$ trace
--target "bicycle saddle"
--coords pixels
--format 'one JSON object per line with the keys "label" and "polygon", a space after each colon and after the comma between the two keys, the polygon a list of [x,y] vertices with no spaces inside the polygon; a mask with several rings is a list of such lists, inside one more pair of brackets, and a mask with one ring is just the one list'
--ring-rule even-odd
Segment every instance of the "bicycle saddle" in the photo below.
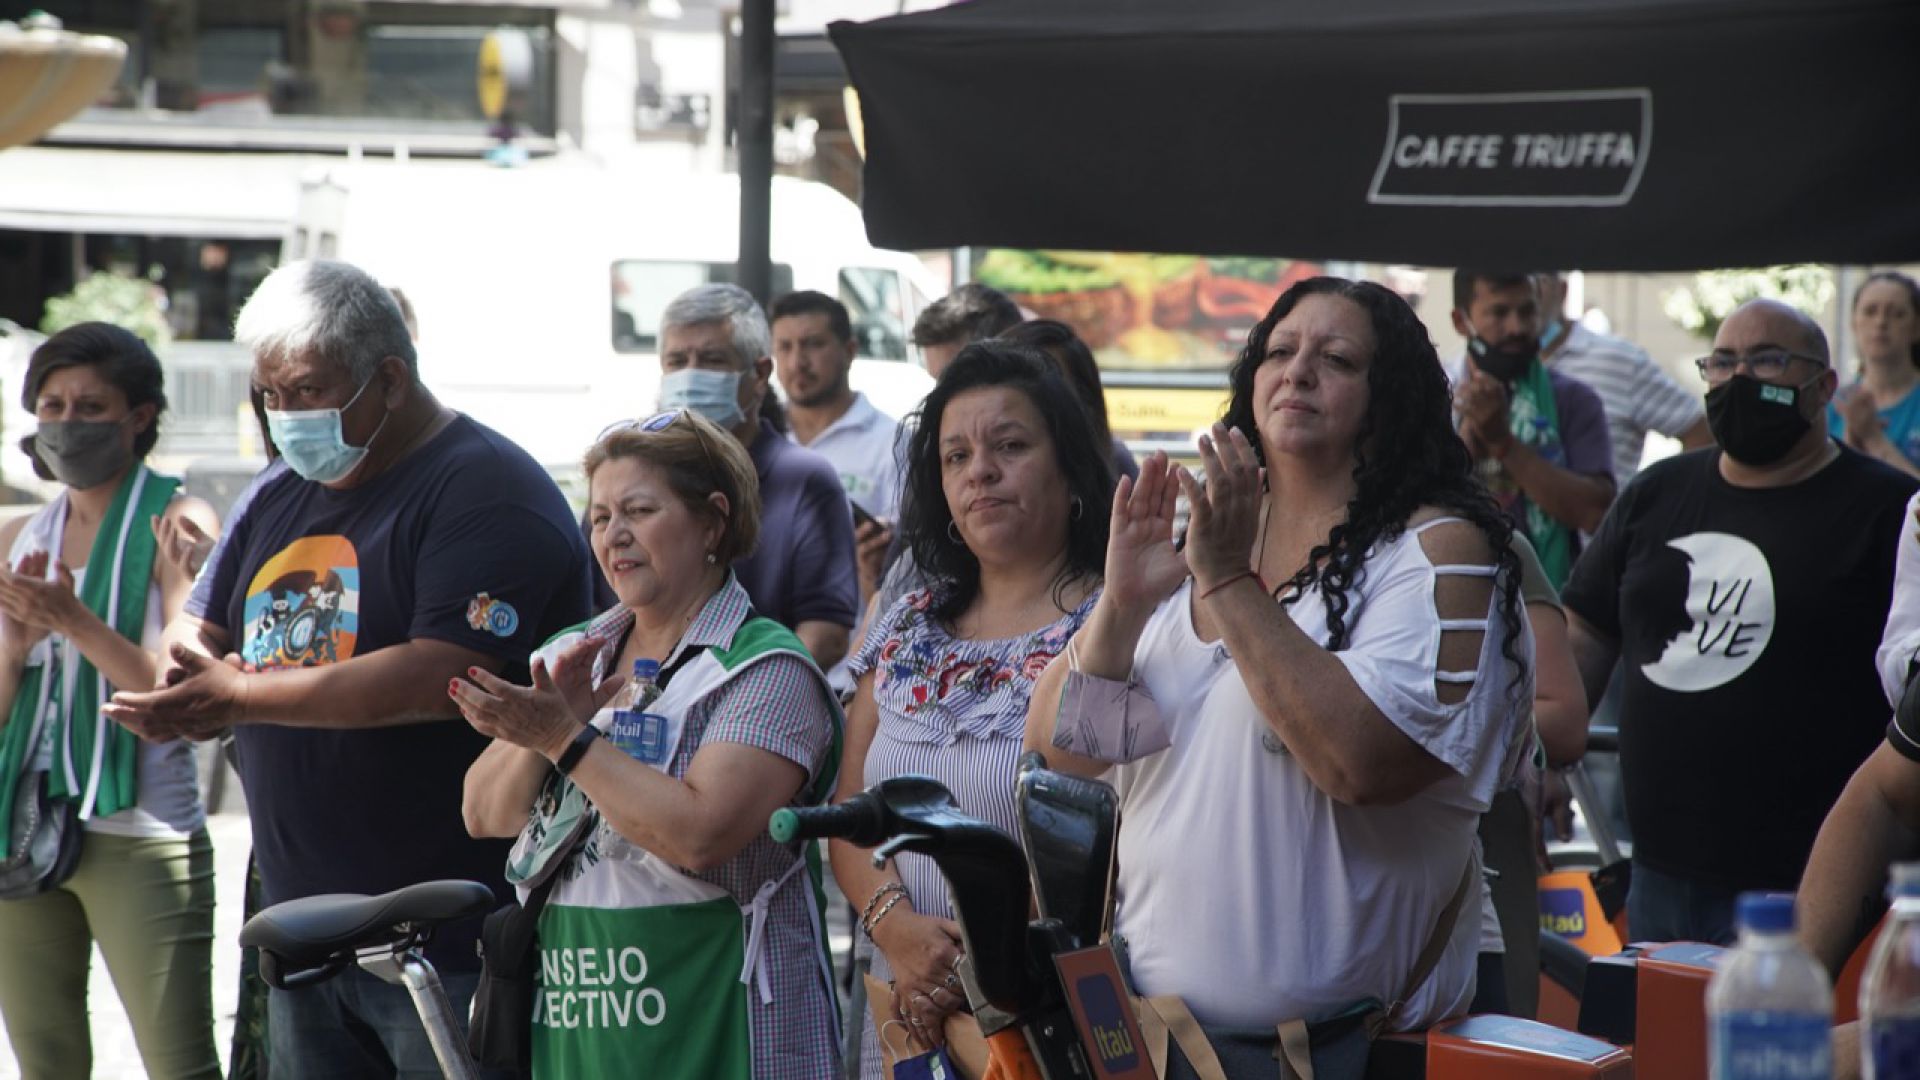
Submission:
{"label": "bicycle saddle", "polygon": [[472,881],[444,880],[420,883],[377,896],[354,894],[327,894],[287,901],[263,910],[247,921],[240,934],[240,943],[276,956],[286,968],[319,966],[345,952],[404,941],[437,924],[482,913],[495,905],[495,896],[487,886]]}

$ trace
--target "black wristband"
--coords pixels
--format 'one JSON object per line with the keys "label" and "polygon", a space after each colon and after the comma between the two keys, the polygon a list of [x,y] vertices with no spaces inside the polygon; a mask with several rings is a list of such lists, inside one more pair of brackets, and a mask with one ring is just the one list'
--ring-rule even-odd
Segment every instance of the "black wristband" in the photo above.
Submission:
{"label": "black wristband", "polygon": [[591,725],[584,725],[554,763],[556,769],[563,775],[569,775],[584,755],[589,747],[599,736],[599,731]]}

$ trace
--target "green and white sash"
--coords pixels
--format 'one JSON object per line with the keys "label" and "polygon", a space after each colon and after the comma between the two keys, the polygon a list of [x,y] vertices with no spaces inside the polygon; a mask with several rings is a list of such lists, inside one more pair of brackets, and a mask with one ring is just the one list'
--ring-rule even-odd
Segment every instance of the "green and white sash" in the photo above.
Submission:
{"label": "green and white sash", "polygon": [[[50,798],[78,801],[80,819],[112,815],[137,803],[137,737],[99,714],[99,705],[113,692],[103,675],[64,636],[48,634],[30,652],[0,740],[0,845],[9,845],[16,788],[33,763],[42,741],[51,740],[52,759],[48,774]],[[158,547],[148,522],[165,511],[181,481],[154,473],[142,464],[131,469],[120,485],[92,545],[79,598],[88,609],[129,640],[140,641],[145,626],[151,578]],[[64,490],[27,522],[8,557],[12,566],[32,551],[50,552],[46,579],[54,580],[68,514],[68,493]]]}
{"label": "green and white sash", "polygon": [[[774,1000],[764,945],[771,903],[793,881],[811,879],[816,896],[805,906],[816,942],[821,981],[829,994],[834,980],[826,948],[817,846],[808,844],[783,874],[762,884],[749,904],[741,905],[723,889],[686,874],[597,821],[584,843],[565,851],[555,838],[582,809],[571,783],[545,794],[509,858],[509,880],[536,881],[550,871],[559,874],[538,928],[540,966],[533,1020],[533,1070],[538,1077],[645,1076],[659,1080],[751,1080],[752,1052],[749,992],[768,1005]],[[688,710],[761,661],[783,654],[804,660],[831,703],[827,682],[792,632],[764,617],[744,621],[727,649],[711,648],[687,661],[647,711],[672,719],[665,762],[672,762]],[[835,704],[833,746],[809,793],[810,801],[823,801],[835,788],[841,721]],[[610,709],[595,718],[596,727],[612,723]],[[548,647],[556,651],[569,642],[565,635]],[[554,856],[567,860],[556,868],[544,864]]]}
{"label": "green and white sash", "polygon": [[[1509,427],[1515,438],[1531,447],[1550,463],[1564,468],[1567,464],[1556,400],[1546,366],[1536,359],[1524,374],[1512,383],[1509,411]],[[1516,499],[1522,508],[1526,532],[1549,579],[1556,589],[1564,586],[1574,558],[1574,535],[1571,529],[1550,516],[1505,476],[1508,497]]]}

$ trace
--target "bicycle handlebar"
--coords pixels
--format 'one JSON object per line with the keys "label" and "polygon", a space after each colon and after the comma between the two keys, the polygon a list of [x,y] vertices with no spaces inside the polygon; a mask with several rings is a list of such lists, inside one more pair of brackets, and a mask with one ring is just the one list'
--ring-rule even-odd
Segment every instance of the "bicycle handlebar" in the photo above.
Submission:
{"label": "bicycle handlebar", "polygon": [[784,808],[774,812],[767,828],[775,841],[785,843],[795,840],[844,839],[862,846],[875,846],[884,841],[884,810],[872,795],[862,792],[837,805],[816,807]]}
{"label": "bicycle handlebar", "polygon": [[1027,925],[1030,889],[1023,850],[1009,835],[960,811],[950,791],[927,777],[905,776],[885,780],[836,806],[781,809],[770,817],[769,832],[778,841],[838,838],[859,847],[873,848],[876,865],[903,851],[931,857],[945,877],[980,992],[994,1007],[1019,1016],[1045,1000],[1045,982],[1028,962]]}

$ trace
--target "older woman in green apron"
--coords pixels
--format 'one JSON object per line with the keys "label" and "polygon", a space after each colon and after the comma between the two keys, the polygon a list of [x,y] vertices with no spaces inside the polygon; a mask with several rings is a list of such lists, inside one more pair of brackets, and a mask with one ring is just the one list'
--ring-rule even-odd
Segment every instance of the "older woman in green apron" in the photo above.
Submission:
{"label": "older woman in green apron", "polygon": [[[773,810],[818,802],[833,786],[841,716],[822,674],[789,630],[757,615],[729,567],[754,547],[760,509],[754,469],[744,449],[727,433],[691,412],[676,411],[608,430],[585,458],[593,550],[621,605],[549,643],[533,663],[533,687],[517,687],[479,671],[449,689],[470,723],[496,740],[467,774],[464,813],[474,835],[519,836],[507,872],[518,883],[542,872],[545,858],[564,859],[538,926],[540,973],[533,1019],[534,1073],[539,1077],[614,1076],[732,1080],[824,1077],[838,1073],[837,1013],[826,955],[815,849],[774,843],[764,826]],[[609,706],[637,660],[658,663],[642,702],[617,712]],[[578,811],[598,817],[577,845],[555,843],[560,817]]]}

